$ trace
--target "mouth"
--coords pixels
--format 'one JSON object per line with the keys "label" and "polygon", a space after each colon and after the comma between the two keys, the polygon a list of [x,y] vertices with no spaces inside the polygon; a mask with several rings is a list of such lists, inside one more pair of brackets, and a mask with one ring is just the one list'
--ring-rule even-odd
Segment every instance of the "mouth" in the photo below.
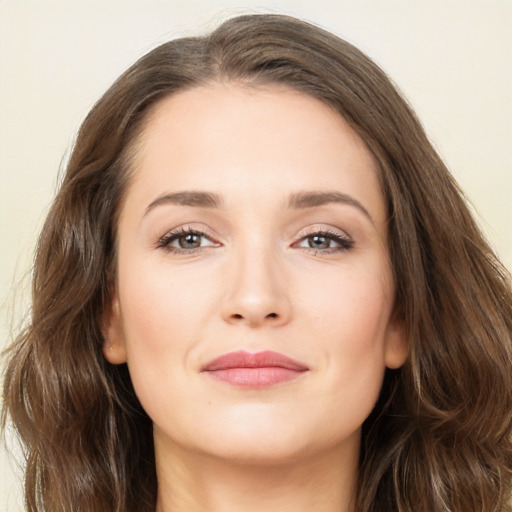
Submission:
{"label": "mouth", "polygon": [[207,363],[201,370],[212,378],[235,386],[251,388],[261,388],[295,380],[302,376],[309,370],[307,366],[284,355],[273,351],[266,351],[255,353],[251,353],[243,351],[237,351],[225,354]]}

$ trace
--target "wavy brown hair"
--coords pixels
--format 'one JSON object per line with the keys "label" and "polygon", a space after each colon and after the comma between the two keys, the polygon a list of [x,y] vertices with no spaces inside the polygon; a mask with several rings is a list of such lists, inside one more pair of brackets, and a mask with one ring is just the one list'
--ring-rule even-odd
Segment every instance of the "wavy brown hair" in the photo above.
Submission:
{"label": "wavy brown hair", "polygon": [[205,37],[177,39],[154,49],[125,72],[96,104],[81,126],[65,175],[39,239],[33,275],[31,320],[9,350],[4,386],[3,426],[10,417],[26,449],[25,495],[28,512],[154,512],[157,489],[151,423],[134,394],[126,365],[108,365],[102,354],[103,339],[99,322],[116,275],[116,228],[118,212],[130,177],[132,157],[149,111],[163,98],[182,90],[219,81],[241,82],[249,85],[282,84],[315,97],[334,108],[364,140],[376,160],[389,214],[390,251],[397,291],[395,314],[403,320],[410,345],[409,359],[401,370],[387,370],[378,404],[363,426],[357,512],[505,512],[512,472],[512,299],[510,278],[489,247],[470,214],[463,195],[429,141],[414,114],[381,69],[352,45],[310,24],[280,15],[252,15],[233,18]]}

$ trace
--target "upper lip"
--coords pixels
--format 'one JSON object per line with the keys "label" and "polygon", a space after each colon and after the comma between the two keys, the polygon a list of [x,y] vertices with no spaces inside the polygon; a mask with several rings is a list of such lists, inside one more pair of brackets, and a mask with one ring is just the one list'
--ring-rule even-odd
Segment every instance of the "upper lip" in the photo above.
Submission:
{"label": "upper lip", "polygon": [[297,371],[304,371],[310,369],[305,365],[296,361],[285,355],[274,351],[264,351],[255,353],[251,353],[244,351],[234,351],[220,356],[214,359],[202,367],[201,371],[210,371],[223,370],[233,368],[251,368],[274,367],[279,367]]}

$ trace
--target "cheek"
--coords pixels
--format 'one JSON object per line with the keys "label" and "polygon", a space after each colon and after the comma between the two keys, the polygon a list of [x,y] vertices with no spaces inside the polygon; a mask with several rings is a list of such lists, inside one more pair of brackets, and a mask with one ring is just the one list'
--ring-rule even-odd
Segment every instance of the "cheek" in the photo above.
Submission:
{"label": "cheek", "polygon": [[385,369],[385,352],[386,336],[392,305],[392,288],[383,284],[382,273],[353,271],[333,274],[323,282],[316,281],[316,287],[307,286],[309,301],[304,304],[304,312],[309,311],[302,326],[315,336],[322,351],[322,357],[319,362],[326,378],[323,382],[325,400],[331,400],[331,407],[339,407],[343,404],[342,410],[351,410],[356,424],[363,421],[370,412],[379,394]]}
{"label": "cheek", "polygon": [[317,272],[314,280],[304,283],[303,290],[300,294],[303,298],[302,311],[300,315],[313,325],[307,329],[317,333],[319,340],[325,340],[331,352],[347,352],[362,355],[366,353],[380,355],[383,351],[384,340],[392,308],[392,289],[383,278],[387,274],[383,271],[372,271],[367,269],[350,268],[343,271],[336,269],[322,276]]}
{"label": "cheek", "polygon": [[192,272],[166,272],[165,266],[147,265],[137,264],[137,274],[120,278],[120,294],[123,316],[129,351],[140,350],[147,350],[156,356],[155,351],[167,350],[173,347],[182,348],[195,339],[195,334],[199,330],[214,302],[213,292],[214,288],[206,285],[203,278]]}
{"label": "cheek", "polygon": [[211,314],[211,309],[217,302],[212,294],[216,287],[205,286],[204,280],[185,272],[167,273],[162,266],[138,264],[136,273],[129,275],[120,269],[119,292],[128,364],[133,384],[139,398],[148,412],[158,407],[159,393],[166,393],[174,386],[182,386],[191,362],[190,354],[200,342],[201,333]]}

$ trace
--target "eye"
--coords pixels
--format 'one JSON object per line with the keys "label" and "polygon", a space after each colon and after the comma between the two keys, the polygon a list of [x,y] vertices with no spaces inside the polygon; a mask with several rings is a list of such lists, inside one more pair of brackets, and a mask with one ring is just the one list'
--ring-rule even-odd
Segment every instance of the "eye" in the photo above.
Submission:
{"label": "eye", "polygon": [[295,246],[313,250],[316,252],[330,253],[349,250],[354,246],[353,240],[346,235],[341,233],[326,231],[321,231],[312,233],[302,238]]}
{"label": "eye", "polygon": [[219,244],[215,242],[203,232],[187,228],[181,228],[178,230],[172,231],[163,236],[158,243],[158,248],[164,248],[171,252],[185,252],[190,253],[205,247],[218,246]]}

